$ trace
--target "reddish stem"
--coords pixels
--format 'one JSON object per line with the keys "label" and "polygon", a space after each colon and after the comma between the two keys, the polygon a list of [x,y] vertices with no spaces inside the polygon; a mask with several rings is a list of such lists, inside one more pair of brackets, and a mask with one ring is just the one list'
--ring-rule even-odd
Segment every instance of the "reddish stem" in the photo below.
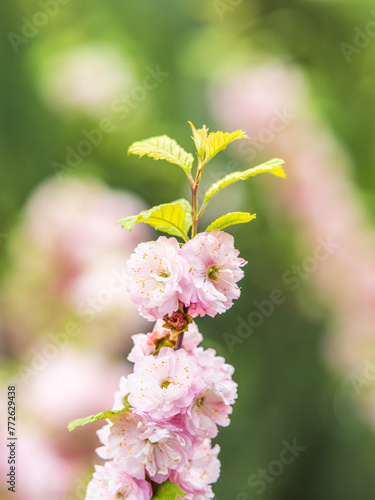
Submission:
{"label": "reddish stem", "polygon": [[180,332],[177,338],[175,349],[176,350],[177,350],[181,348],[182,348],[182,344],[184,335],[184,332]]}

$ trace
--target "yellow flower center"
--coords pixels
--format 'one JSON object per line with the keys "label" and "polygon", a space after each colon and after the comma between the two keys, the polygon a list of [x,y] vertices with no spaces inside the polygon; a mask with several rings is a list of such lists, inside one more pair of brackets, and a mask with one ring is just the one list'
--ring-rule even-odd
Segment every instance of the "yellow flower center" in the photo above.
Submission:
{"label": "yellow flower center", "polygon": [[163,388],[167,389],[171,382],[168,380],[166,380],[162,382],[161,387],[162,388]]}
{"label": "yellow flower center", "polygon": [[171,275],[170,274],[169,270],[165,268],[161,268],[159,271],[158,276],[163,278],[167,278]]}
{"label": "yellow flower center", "polygon": [[219,269],[217,266],[211,265],[213,266],[209,266],[207,270],[207,274],[208,278],[212,281],[217,282],[219,275]]}

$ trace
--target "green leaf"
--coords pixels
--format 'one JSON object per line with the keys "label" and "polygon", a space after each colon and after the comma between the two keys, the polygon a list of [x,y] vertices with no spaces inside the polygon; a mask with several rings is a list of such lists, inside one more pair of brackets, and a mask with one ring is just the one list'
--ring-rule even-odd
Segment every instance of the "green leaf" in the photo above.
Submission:
{"label": "green leaf", "polygon": [[171,163],[179,165],[184,170],[187,175],[189,175],[191,171],[194,159],[193,155],[187,152],[172,139],[165,135],[162,136],[154,137],[141,141],[136,142],[131,145],[128,150],[128,154],[137,154],[141,157],[146,155],[155,159],[156,160],[165,160]]}
{"label": "green leaf", "polygon": [[115,224],[120,223],[122,227],[127,229],[131,232],[134,226],[137,222],[143,222],[142,220],[138,220],[142,213],[143,213],[142,211],[139,215],[133,216],[129,216],[118,221]]}
{"label": "green leaf", "polygon": [[188,123],[190,124],[193,134],[192,138],[195,144],[197,153],[201,157],[203,157],[205,153],[208,129],[205,124],[201,127],[203,128],[197,130],[193,124],[189,121]]}
{"label": "green leaf", "polygon": [[241,171],[231,173],[212,185],[205,194],[204,201],[205,206],[211,198],[218,192],[225,187],[231,184],[240,180],[245,180],[251,177],[265,172],[272,173],[273,175],[285,178],[287,176],[281,166],[284,164],[284,161],[280,159],[274,159],[258,166],[241,172]]}
{"label": "green leaf", "polygon": [[256,218],[256,214],[252,214],[244,212],[236,212],[232,213],[229,213],[217,219],[213,222],[207,227],[206,232],[208,232],[214,229],[223,229],[231,225],[243,223],[246,223]]}
{"label": "green leaf", "polygon": [[206,143],[206,161],[210,160],[214,156],[219,152],[225,149],[228,145],[230,143],[238,139],[248,138],[246,134],[242,130],[238,130],[231,133],[224,133],[220,131],[214,133],[210,133],[207,138]]}
{"label": "green leaf", "polygon": [[[71,433],[76,427],[81,427],[93,422],[100,420],[109,418],[114,415],[117,414],[128,411],[131,406],[126,400],[127,405],[123,409],[119,410],[109,410],[93,415],[83,418],[77,419],[68,423],[68,429]],[[125,404],[125,397],[124,402]]]}
{"label": "green leaf", "polygon": [[141,212],[138,216],[130,216],[118,221],[122,226],[130,231],[132,230],[135,224],[142,222],[147,223],[159,231],[164,232],[173,236],[177,236],[183,238],[186,242],[188,239],[187,234],[192,224],[192,209],[190,203],[185,199],[180,199],[170,203],[156,206],[146,211]]}
{"label": "green leaf", "polygon": [[176,484],[170,481],[166,481],[159,486],[155,494],[151,500],[176,500],[177,497],[181,497],[181,498],[185,496],[185,492]]}

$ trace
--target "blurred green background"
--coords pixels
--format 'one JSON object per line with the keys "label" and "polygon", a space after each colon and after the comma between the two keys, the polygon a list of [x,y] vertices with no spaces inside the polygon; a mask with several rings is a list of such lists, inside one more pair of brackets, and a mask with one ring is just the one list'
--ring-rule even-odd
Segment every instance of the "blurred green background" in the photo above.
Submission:
{"label": "blurred green background", "polygon": [[[349,175],[345,168],[340,175],[347,176],[353,198],[366,217],[369,234],[375,219],[375,38],[373,4],[367,0],[347,1],[322,0],[248,1],[211,0],[157,1],[46,1],[15,0],[2,5],[1,87],[0,270],[6,284],[19,267],[12,250],[13,234],[25,219],[25,204],[39,184],[50,177],[62,187],[73,179],[97,178],[113,189],[133,192],[149,207],[189,195],[183,172],[168,163],[125,155],[132,141],[164,133],[176,139],[186,150],[193,152],[188,119],[198,127],[204,123],[213,131],[227,127],[222,117],[232,111],[216,100],[216,89],[237,74],[266,62],[278,61],[303,73],[309,104],[298,117],[298,123],[316,123],[317,140],[329,133],[351,165]],[[216,217],[230,210],[257,212],[257,219],[246,227],[236,226],[230,230],[243,257],[248,260],[241,298],[225,316],[201,319],[198,324],[205,337],[204,345],[213,347],[235,367],[239,393],[230,428],[222,429],[217,440],[221,446],[222,474],[214,490],[218,500],[298,500],[368,500],[375,495],[375,445],[373,412],[362,412],[360,399],[342,389],[349,372],[327,359],[324,349],[339,309],[326,296],[319,279],[306,279],[295,293],[286,287],[282,277],[285,271],[312,253],[302,234],[309,231],[307,219],[296,224],[292,211],[278,210],[277,191],[290,180],[256,178],[236,191],[229,191],[214,207]],[[286,299],[249,338],[229,349],[222,333],[236,331],[239,317],[246,318],[254,307],[253,300],[266,300],[274,289],[284,289]],[[250,165],[231,145],[217,160],[217,168],[223,170],[234,158],[241,170],[288,150],[293,158],[296,140],[284,134],[283,151],[278,151],[277,139],[266,145]],[[8,381],[15,378],[24,341],[10,342],[7,336],[11,330],[7,319],[2,322],[2,371]],[[294,441],[306,449],[291,463],[270,473],[286,444]],[[269,469],[264,489],[249,484],[251,475],[263,475],[258,469]],[[91,132],[93,145],[84,154],[72,154]],[[125,362],[128,344],[107,357]],[[35,283],[41,297],[40,308],[47,307],[43,301],[50,291]],[[316,205],[330,205],[316,186]],[[375,323],[366,332],[368,344],[374,343]],[[231,114],[231,122],[237,128],[246,128],[243,123]],[[356,328],[353,322],[352,350],[356,350]],[[145,88],[146,74],[157,85]],[[103,126],[103,118],[110,132],[94,133]],[[95,433],[86,447],[97,447]],[[73,439],[61,425],[63,440]],[[89,473],[95,460],[91,454],[87,462]],[[356,27],[363,33],[355,45]],[[358,256],[352,254],[354,273]],[[368,311],[375,310],[374,295]],[[22,251],[29,252],[26,238]]]}

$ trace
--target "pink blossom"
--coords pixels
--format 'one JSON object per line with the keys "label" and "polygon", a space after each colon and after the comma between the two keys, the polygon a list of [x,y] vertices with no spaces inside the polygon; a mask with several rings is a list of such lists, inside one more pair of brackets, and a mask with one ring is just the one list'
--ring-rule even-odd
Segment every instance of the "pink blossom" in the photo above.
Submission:
{"label": "pink blossom", "polygon": [[108,423],[101,428],[96,431],[99,440],[103,446],[100,447],[95,450],[98,456],[104,460],[108,460],[112,458],[111,456],[111,452],[109,446],[109,435],[110,437],[112,423],[108,420],[107,421]]}
{"label": "pink blossom", "polygon": [[157,320],[166,314],[170,315],[179,308],[179,299],[185,304],[190,304],[191,286],[188,278],[189,264],[180,255],[180,248],[176,238],[168,238],[161,236],[155,241],[139,244],[127,263],[129,277],[128,282],[128,288],[132,301],[138,305],[140,313],[149,320]]}
{"label": "pink blossom", "polygon": [[127,359],[134,363],[139,362],[144,357],[152,354],[155,349],[155,344],[151,339],[150,334],[139,333],[132,336],[133,343],[134,345],[129,354]]}
{"label": "pink blossom", "polygon": [[195,500],[200,498],[205,499],[213,498],[213,494],[210,485],[214,483],[218,480],[220,473],[220,463],[218,456],[220,449],[219,445],[215,445],[212,449],[210,439],[205,439],[200,445],[196,447],[195,452],[189,463],[189,467],[185,469],[182,473],[177,471],[172,472],[171,479],[175,482],[188,494],[187,497]]}
{"label": "pink blossom", "polygon": [[112,408],[112,410],[119,410],[123,408],[124,408],[124,401],[125,397],[129,394],[127,379],[126,377],[122,376],[120,380],[120,386],[119,391],[116,392],[114,396],[114,404]]}
{"label": "pink blossom", "polygon": [[[159,340],[166,338],[172,341],[172,334],[170,330],[163,327],[164,321],[163,319],[159,319],[155,324],[153,331],[147,334],[137,334],[132,336],[132,338],[134,345],[127,359],[132,362],[138,362],[145,356],[152,354],[156,348],[156,345]],[[197,326],[194,322],[189,325],[188,330],[184,334],[182,346],[187,352],[192,353],[195,348],[200,344],[203,339],[202,335],[199,331]]]}
{"label": "pink blossom", "polygon": [[168,480],[171,470],[183,470],[187,467],[188,461],[192,454],[192,443],[187,433],[180,428],[167,422],[162,424],[153,422],[144,414],[132,410],[122,414],[118,414],[111,418],[112,424],[108,440],[111,456],[130,474],[139,479],[144,479],[146,472],[157,484]]}
{"label": "pink blossom", "polygon": [[115,463],[111,461],[106,462],[104,466],[95,466],[95,472],[92,479],[87,487],[86,500],[115,500],[119,498],[131,500],[150,500],[152,495],[152,489],[150,483],[145,480],[138,480],[130,476]]}
{"label": "pink blossom", "polygon": [[202,334],[199,332],[198,327],[193,321],[189,326],[187,331],[184,334],[182,345],[183,349],[189,353],[193,353],[197,346],[202,342],[203,338]]}
{"label": "pink blossom", "polygon": [[208,369],[213,368],[221,372],[225,373],[226,377],[230,379],[234,372],[234,367],[231,365],[226,363],[224,358],[221,356],[217,356],[215,350],[211,348],[205,349],[202,347],[198,347],[194,352],[199,365],[205,370]]}
{"label": "pink blossom", "polygon": [[237,385],[232,379],[233,367],[226,364],[223,358],[215,356],[215,352],[212,348],[205,351],[203,349],[196,352],[196,358],[198,363],[203,369],[203,375],[205,386],[203,390],[197,397],[187,411],[186,416],[186,425],[188,430],[194,435],[202,433],[207,437],[212,438],[216,436],[218,431],[217,425],[224,426],[228,426],[230,422],[228,415],[232,414],[232,407],[237,397]]}
{"label": "pink blossom", "polygon": [[162,347],[157,357],[151,355],[145,357],[134,365],[134,373],[128,376],[129,403],[138,410],[146,412],[155,419],[167,419],[180,412],[184,412],[203,388],[203,380],[202,371],[194,357],[188,354],[182,349],[175,351],[167,347]]}
{"label": "pink blossom", "polygon": [[154,345],[158,342],[157,341],[167,336],[171,339],[172,339],[172,334],[170,329],[163,327],[164,323],[165,323],[163,319],[159,319],[155,324],[153,329],[152,332],[148,333],[147,336],[150,342]]}
{"label": "pink blossom", "polygon": [[190,264],[190,273],[195,289],[191,300],[192,304],[189,309],[189,313],[194,317],[199,315],[203,316],[207,314],[213,317],[218,313],[223,313],[233,305],[233,300],[239,297],[240,290],[236,283],[243,277],[244,273],[240,268],[246,264],[245,260],[238,257],[239,251],[234,248],[234,238],[227,233],[216,229],[210,232],[200,233],[181,248],[181,254]]}

